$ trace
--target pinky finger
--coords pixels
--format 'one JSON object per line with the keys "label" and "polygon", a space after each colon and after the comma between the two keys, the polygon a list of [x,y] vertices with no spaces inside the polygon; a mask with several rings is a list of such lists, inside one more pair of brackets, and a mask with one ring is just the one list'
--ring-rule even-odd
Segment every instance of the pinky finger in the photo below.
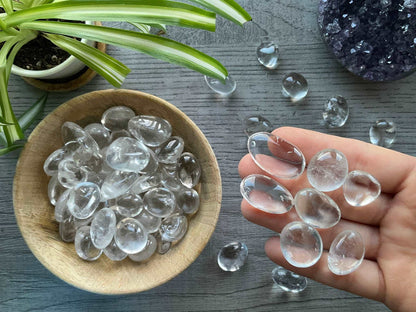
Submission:
{"label": "pinky finger", "polygon": [[308,268],[301,268],[295,267],[288,263],[284,257],[281,250],[279,237],[273,237],[266,242],[265,247],[266,254],[272,261],[296,273],[332,287],[347,291],[374,300],[383,301],[385,293],[385,290],[382,273],[379,268],[378,264],[376,262],[365,259],[357,270],[347,275],[342,276],[336,275],[329,270],[327,260],[328,252],[324,251],[320,260],[314,265]]}

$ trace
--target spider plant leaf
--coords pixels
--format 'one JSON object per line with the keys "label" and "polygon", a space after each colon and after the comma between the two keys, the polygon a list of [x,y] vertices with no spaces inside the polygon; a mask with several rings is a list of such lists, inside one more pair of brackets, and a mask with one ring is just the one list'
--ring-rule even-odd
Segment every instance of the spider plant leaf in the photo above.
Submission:
{"label": "spider plant leaf", "polygon": [[10,152],[14,150],[16,150],[20,148],[24,147],[24,143],[17,143],[13,144],[4,148],[0,149],[0,156],[1,156]]}
{"label": "spider plant leaf", "polygon": [[140,30],[141,32],[145,33],[149,33],[151,28],[151,26],[146,24],[131,22],[129,23],[134,26]]}
{"label": "spider plant leaf", "polygon": [[252,20],[251,16],[236,2],[233,0],[189,0],[199,4],[226,18],[232,21],[237,24],[242,25],[246,22]]}
{"label": "spider plant leaf", "polygon": [[14,13],[13,12],[13,4],[12,0],[0,0],[0,4],[2,8],[3,7],[5,12],[8,14]]}
{"label": "spider plant leaf", "polygon": [[209,56],[199,51],[188,46],[170,39],[154,35],[119,29],[90,25],[48,21],[36,21],[21,24],[20,29],[29,29],[66,35],[90,39],[139,51],[165,61],[183,66],[220,80],[224,81],[228,74],[227,71],[221,63]]}
{"label": "spider plant leaf", "polygon": [[52,34],[45,34],[46,38],[62,49],[79,59],[90,68],[102,76],[115,87],[120,87],[130,70],[129,68],[119,61],[104,53],[99,50],[81,42],[75,39],[69,38],[65,36],[61,36]]}
{"label": "spider plant leaf", "polygon": [[48,93],[46,93],[41,97],[27,110],[18,118],[18,122],[23,131],[27,130],[32,124],[35,120],[43,111],[48,97]]}
{"label": "spider plant leaf", "polygon": [[13,125],[13,123],[7,122],[4,118],[0,116],[0,126],[6,126]]}
{"label": "spider plant leaf", "polygon": [[3,20],[7,27],[15,26],[24,22],[28,22],[41,19],[48,19],[53,18],[83,21],[88,20],[137,22],[147,24],[164,24],[204,29],[206,30],[215,31],[215,13],[204,10],[191,5],[172,1],[158,0],[126,0],[121,2],[116,0],[103,0],[101,1],[66,1],[53,3],[18,11],[7,15]]}

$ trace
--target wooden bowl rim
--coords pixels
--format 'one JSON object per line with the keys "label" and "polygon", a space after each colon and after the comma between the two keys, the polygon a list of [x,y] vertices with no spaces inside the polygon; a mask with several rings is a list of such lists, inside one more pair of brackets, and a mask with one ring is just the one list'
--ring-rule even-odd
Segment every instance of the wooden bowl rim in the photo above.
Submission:
{"label": "wooden bowl rim", "polygon": [[[29,137],[25,147],[22,151],[16,166],[16,171],[13,186],[13,195],[14,211],[19,229],[26,243],[31,251],[40,262],[44,266],[52,273],[59,278],[74,287],[98,294],[115,295],[136,293],[148,290],[161,285],[178,275],[194,262],[207,244],[215,229],[218,219],[221,207],[222,188],[221,177],[218,164],[214,153],[208,141],[202,132],[189,117],[175,106],[160,98],[150,94],[138,91],[125,89],[108,89],[106,90],[94,91],[80,95],[60,105],[44,118],[33,131]],[[201,238],[198,246],[198,250],[188,257],[183,257],[184,267],[179,271],[175,272],[157,283],[143,287],[125,289],[115,288],[105,289],[82,285],[73,281],[69,281],[65,274],[59,270],[52,263],[51,259],[46,259],[42,253],[36,247],[36,245],[27,231],[22,225],[24,222],[24,215],[19,214],[20,205],[17,199],[19,194],[24,193],[19,184],[19,177],[24,176],[23,166],[30,154],[28,154],[33,138],[42,135],[42,131],[45,126],[56,117],[64,116],[74,103],[87,98],[106,95],[115,96],[125,94],[136,96],[139,98],[144,97],[169,109],[182,118],[186,119],[198,134],[203,141],[204,149],[209,153],[209,157],[213,165],[210,169],[218,182],[215,188],[214,200],[216,204],[214,216],[212,216],[212,226],[206,234],[206,236]],[[169,253],[165,256],[169,257]],[[95,265],[92,261],[91,265]],[[136,264],[139,266],[143,264]]]}

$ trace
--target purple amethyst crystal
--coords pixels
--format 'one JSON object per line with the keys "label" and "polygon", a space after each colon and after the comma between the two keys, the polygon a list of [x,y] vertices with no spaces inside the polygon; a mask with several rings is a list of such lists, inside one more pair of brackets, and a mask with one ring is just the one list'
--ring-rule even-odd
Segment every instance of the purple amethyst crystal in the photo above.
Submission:
{"label": "purple amethyst crystal", "polygon": [[338,60],[351,72],[365,79],[373,81],[386,81],[399,79],[413,72],[416,68],[416,0],[320,0],[318,21],[321,32],[325,41]]}

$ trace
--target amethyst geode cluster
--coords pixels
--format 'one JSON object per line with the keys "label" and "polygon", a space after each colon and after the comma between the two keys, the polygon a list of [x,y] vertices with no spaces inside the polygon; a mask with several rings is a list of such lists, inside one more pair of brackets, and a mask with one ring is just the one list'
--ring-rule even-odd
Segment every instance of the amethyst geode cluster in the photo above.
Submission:
{"label": "amethyst geode cluster", "polygon": [[338,60],[351,72],[368,80],[377,81],[385,81],[399,79],[409,74],[416,69],[416,0],[320,0],[318,22],[324,39]]}

